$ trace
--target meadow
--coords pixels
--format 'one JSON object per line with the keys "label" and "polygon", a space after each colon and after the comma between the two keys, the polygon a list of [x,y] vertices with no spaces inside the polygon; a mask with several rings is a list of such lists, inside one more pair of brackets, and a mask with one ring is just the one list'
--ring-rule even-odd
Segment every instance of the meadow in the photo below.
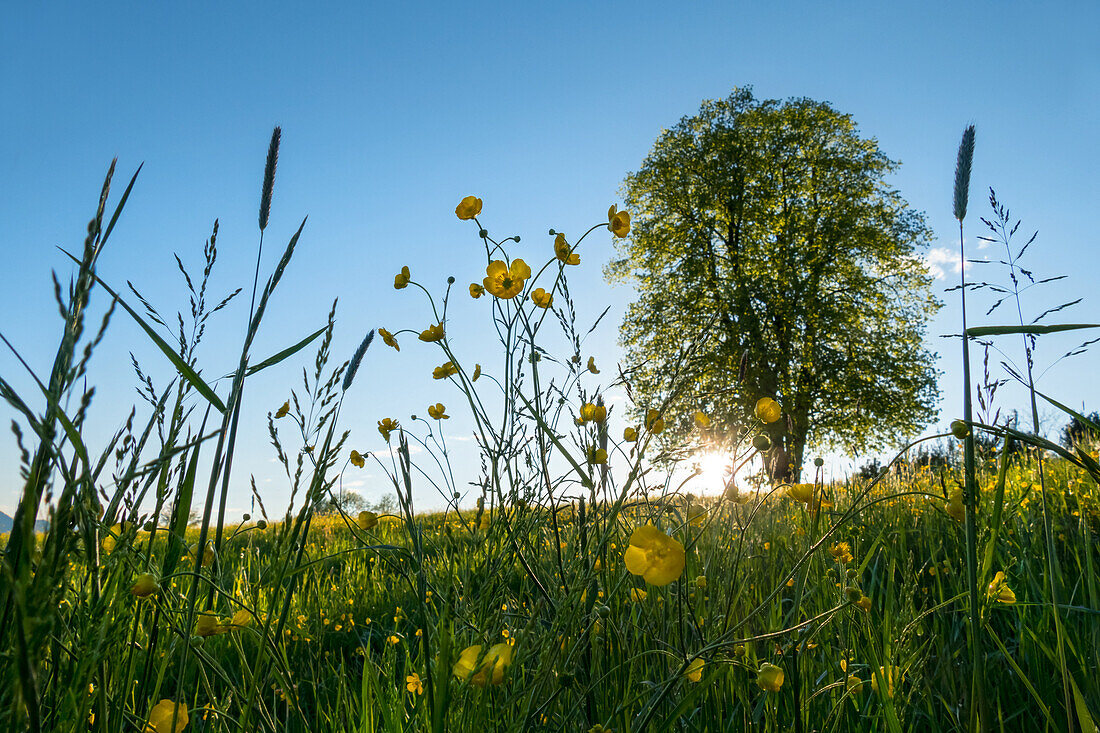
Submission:
{"label": "meadow", "polygon": [[[346,361],[329,353],[336,315],[311,336],[263,360],[250,347],[303,231],[293,233],[272,275],[254,284],[248,329],[236,369],[218,391],[201,377],[195,354],[206,321],[228,302],[207,302],[206,284],[217,259],[216,226],[205,248],[205,269],[186,279],[193,296],[190,323],[174,332],[151,304],[97,279],[96,266],[137,176],[111,206],[109,174],[68,291],[56,291],[66,321],[52,369],[32,399],[0,380],[0,393],[34,434],[19,433],[24,490],[3,562],[0,725],[4,730],[203,731],[725,731],[1092,730],[1100,702],[1100,495],[1096,445],[1065,447],[1011,425],[959,420],[951,432],[911,446],[880,471],[826,484],[819,464],[792,483],[772,483],[747,467],[767,446],[760,429],[784,415],[776,396],[758,395],[722,448],[730,460],[727,488],[709,497],[692,496],[671,478],[670,466],[686,455],[661,442],[666,420],[692,422],[697,446],[712,438],[708,414],[671,415],[664,404],[638,405],[619,415],[600,398],[612,386],[629,393],[629,371],[601,370],[584,355],[567,278],[590,234],[627,235],[631,216],[615,207],[575,240],[553,232],[544,263],[515,259],[482,227],[482,200],[467,196],[455,211],[485,251],[485,273],[471,267],[472,285],[435,289],[415,278],[415,265],[395,274],[394,288],[422,299],[424,322],[371,333]],[[419,367],[456,386],[462,400],[429,407],[429,419],[378,421],[391,450],[363,456],[338,425],[343,396],[369,366],[369,348],[397,348],[407,338],[438,345],[439,361]],[[114,312],[137,321],[180,375],[168,385],[142,384],[148,402],[101,446],[80,430],[94,401],[80,381]],[[237,430],[266,430],[292,493],[290,507],[266,507],[254,486],[260,514],[240,522],[225,511]],[[304,353],[315,354],[302,386],[260,426],[237,423],[247,379],[261,369],[283,369]],[[451,349],[447,305],[451,297],[483,298],[501,346],[492,364]],[[338,501],[340,476],[369,462],[386,472],[398,500],[395,512],[344,511]],[[448,463],[446,414],[469,409],[484,471],[465,503]],[[413,489],[429,484],[453,499],[446,512],[418,513]],[[260,231],[266,230],[279,142],[276,129],[261,190]],[[114,298],[97,331],[86,327],[89,293],[101,287]],[[1042,333],[1019,326],[983,331],[984,336]],[[543,349],[551,330],[567,345],[564,354]],[[40,512],[51,521],[47,533],[32,529]]]}

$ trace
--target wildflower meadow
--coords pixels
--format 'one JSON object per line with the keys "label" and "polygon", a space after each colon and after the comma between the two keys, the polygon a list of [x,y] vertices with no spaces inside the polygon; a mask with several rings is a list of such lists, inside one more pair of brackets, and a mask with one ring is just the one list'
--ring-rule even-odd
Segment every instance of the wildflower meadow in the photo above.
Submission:
{"label": "wildflower meadow", "polygon": [[[372,325],[353,354],[333,353],[337,308],[305,338],[267,355],[253,346],[309,227],[276,232],[269,224],[282,132],[274,129],[261,186],[257,250],[281,243],[278,264],[238,289],[223,299],[207,289],[218,262],[218,224],[205,242],[200,273],[183,268],[191,304],[176,324],[133,288],[99,278],[96,262],[125,224],[125,208],[142,175],[109,170],[84,238],[56,289],[63,322],[50,368],[24,363],[37,388],[21,392],[0,378],[0,396],[15,413],[22,490],[4,550],[0,606],[0,729],[15,731],[616,731],[1095,731],[1100,707],[1100,471],[1096,444],[1085,439],[1068,446],[1043,438],[1031,423],[982,422],[971,407],[970,357],[965,357],[966,399],[950,432],[921,439],[871,470],[834,480],[809,453],[796,480],[771,480],[759,463],[770,444],[765,427],[788,418],[781,394],[758,394],[721,445],[706,409],[672,410],[697,335],[687,334],[664,376],[667,401],[634,402],[631,365],[599,363],[583,347],[592,324],[578,321],[576,302],[600,297],[570,290],[570,274],[596,264],[590,247],[629,236],[635,212],[595,202],[586,231],[526,232],[496,239],[517,222],[474,194],[455,202],[454,239],[470,253],[468,268],[443,282],[423,278],[415,261],[393,274],[393,289],[377,297],[402,299],[403,320]],[[142,402],[119,413],[123,427],[105,438],[83,427],[96,402],[85,377],[105,331],[122,318],[137,326],[177,375],[168,384],[140,383]],[[409,396],[408,413],[375,416],[386,450],[370,450],[342,425],[344,396],[364,387],[380,349],[435,380],[437,392]],[[291,499],[277,507],[253,484],[256,511],[242,517],[226,510],[233,460],[244,435],[266,435]],[[207,324],[234,298],[251,302],[240,350],[228,363],[200,364],[196,350]],[[688,424],[693,445],[717,445],[724,469],[710,491],[688,491],[681,480],[689,458],[664,438],[671,423]],[[1040,339],[1049,332],[1095,326],[984,322],[964,308],[958,359],[979,339]],[[496,336],[496,352],[472,351],[451,337],[455,299],[473,300],[481,310],[476,328]],[[396,502],[366,509],[342,501],[344,481],[369,468],[382,475]],[[468,414],[481,467],[477,477],[455,475],[450,419]],[[960,231],[974,223],[966,211],[975,136],[971,126],[959,146],[953,204]],[[1093,430],[1099,426],[1036,388],[1030,372],[1018,374],[1035,404],[1052,405]],[[250,392],[256,373],[285,370],[289,383],[279,395]],[[268,404],[266,425],[240,420],[245,398]],[[422,512],[413,497],[433,490],[445,508]],[[89,316],[92,294],[111,304],[96,321]],[[605,400],[610,388],[625,392],[627,403]]]}

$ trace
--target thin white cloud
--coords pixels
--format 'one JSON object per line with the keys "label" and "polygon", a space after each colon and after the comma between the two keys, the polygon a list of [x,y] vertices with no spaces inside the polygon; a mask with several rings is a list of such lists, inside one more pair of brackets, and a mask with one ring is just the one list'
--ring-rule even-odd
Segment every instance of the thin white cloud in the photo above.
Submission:
{"label": "thin white cloud", "polygon": [[933,276],[937,279],[945,279],[947,272],[946,268],[950,268],[951,272],[958,273],[961,271],[961,260],[957,251],[950,248],[942,247],[936,247],[929,250],[925,258],[926,265]]}

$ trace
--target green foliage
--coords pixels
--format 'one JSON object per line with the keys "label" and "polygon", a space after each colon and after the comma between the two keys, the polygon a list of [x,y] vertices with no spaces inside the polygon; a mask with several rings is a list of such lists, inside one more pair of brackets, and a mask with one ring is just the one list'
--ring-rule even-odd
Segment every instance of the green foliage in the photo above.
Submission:
{"label": "green foliage", "polygon": [[[639,367],[632,378],[642,404],[670,397],[672,404],[704,410],[732,432],[758,397],[776,396],[788,417],[770,426],[771,437],[798,471],[807,442],[859,451],[873,444],[897,444],[899,435],[913,434],[934,417],[937,392],[932,354],[922,345],[926,324],[939,305],[931,293],[931,277],[918,254],[931,238],[923,219],[883,179],[898,166],[881,152],[874,140],[860,137],[852,119],[824,103],[806,99],[756,101],[749,89],[737,89],[725,100],[704,102],[698,114],[663,132],[639,170],[626,176],[625,199],[634,217],[631,237],[618,246],[623,257],[606,268],[609,279],[633,283],[639,292],[621,327],[621,341]],[[673,359],[682,359],[683,390],[673,396],[666,377]],[[671,441],[684,437],[690,426],[679,422],[668,431]],[[748,355],[741,382],[736,381],[744,354]]]}

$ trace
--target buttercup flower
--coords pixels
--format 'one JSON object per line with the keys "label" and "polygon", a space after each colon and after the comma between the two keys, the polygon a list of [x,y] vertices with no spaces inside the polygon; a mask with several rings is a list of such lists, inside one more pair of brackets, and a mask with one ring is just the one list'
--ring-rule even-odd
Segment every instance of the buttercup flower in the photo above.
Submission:
{"label": "buttercup flower", "polygon": [[480,364],[475,364],[475,369],[471,378],[471,382],[476,382],[481,375],[481,368]]}
{"label": "buttercup flower", "polygon": [[847,690],[852,694],[860,694],[863,690],[863,681],[858,676],[850,675],[846,681]]}
{"label": "buttercup flower", "polygon": [[590,356],[587,363],[587,368],[589,372],[595,374],[599,374],[600,370],[596,366],[595,362],[594,357]]}
{"label": "buttercup flower", "polygon": [[597,405],[590,403],[584,403],[580,409],[580,418],[581,422],[594,422],[598,423],[603,422],[606,418],[607,413],[605,405]]}
{"label": "buttercup flower", "polygon": [[862,596],[856,603],[857,606],[866,613],[869,612],[872,604],[872,600],[866,596]]}
{"label": "buttercup flower", "polygon": [[631,588],[630,596],[632,601],[637,602],[644,601],[648,594],[644,589]]}
{"label": "buttercup flower", "polygon": [[525,280],[531,276],[531,269],[523,260],[517,258],[508,265],[503,261],[497,260],[490,262],[486,269],[487,276],[483,280],[484,289],[498,298],[507,299],[513,298],[523,290]]}
{"label": "buttercup flower", "polygon": [[606,464],[607,460],[607,453],[606,449],[590,446],[588,450],[588,462],[592,464]]}
{"label": "buttercup flower", "polygon": [[851,548],[849,542],[839,542],[829,548],[829,552],[838,562],[843,563],[851,562],[854,559],[851,553]]}
{"label": "buttercup flower", "polygon": [[684,672],[684,675],[692,682],[700,682],[701,680],[704,664],[702,659],[697,658],[690,662]]}
{"label": "buttercup flower", "polygon": [[449,416],[445,414],[445,406],[441,403],[436,403],[436,404],[428,407],[428,412],[431,417],[436,420],[449,419]]}
{"label": "buttercup flower", "polygon": [[988,588],[988,593],[989,597],[994,599],[998,602],[1008,604],[1014,604],[1016,601],[1016,595],[1007,584],[1006,578],[1004,572],[998,570]]}
{"label": "buttercup flower", "polygon": [[455,374],[459,371],[452,361],[448,361],[439,367],[436,367],[433,371],[433,379],[445,379]]}
{"label": "buttercup flower", "polygon": [[813,499],[815,488],[814,484],[805,483],[795,484],[789,486],[786,492],[788,496],[796,501],[807,504],[811,503]]}
{"label": "buttercup flower", "polygon": [[427,342],[436,342],[442,340],[445,334],[441,321],[439,324],[431,325],[425,330],[420,333],[418,338],[422,341]]}
{"label": "buttercup flower", "polygon": [[552,294],[548,293],[542,288],[536,288],[531,294],[531,299],[536,306],[544,309],[549,308],[552,304],[553,298]]}
{"label": "buttercup flower", "polygon": [[458,660],[453,667],[453,676],[482,688],[487,682],[497,686],[503,682],[504,674],[512,659],[512,646],[507,643],[500,643],[490,647],[478,665],[482,650],[481,644],[468,647],[462,651]]}
{"label": "buttercup flower", "polygon": [[457,206],[455,210],[456,216],[461,220],[467,220],[472,219],[481,213],[483,203],[482,199],[472,196],[465,196]]}
{"label": "buttercup flower", "polygon": [[703,429],[710,427],[711,422],[710,418],[702,411],[695,411],[693,415],[693,420],[696,426]]}
{"label": "buttercup flower", "polygon": [[483,286],[477,283],[471,283],[469,287],[469,291],[472,298],[477,299],[483,296],[485,292],[485,290]]}
{"label": "buttercup flower", "polygon": [[379,328],[378,332],[385,344],[394,348],[395,350],[400,351],[399,345],[392,333],[384,328]]}
{"label": "buttercup flower", "polygon": [[365,464],[365,458],[356,450],[352,450],[350,454],[350,462],[355,466],[359,468],[363,468]]}
{"label": "buttercup flower", "polygon": [[784,673],[783,669],[770,663],[764,662],[759,669],[756,681],[759,687],[768,692],[778,692],[782,687],[784,680]]}
{"label": "buttercup flower", "polygon": [[408,266],[403,266],[400,272],[395,276],[394,285],[395,289],[404,289],[409,283],[411,278],[411,274]]}
{"label": "buttercup flower", "polygon": [[136,577],[131,589],[132,596],[141,597],[148,597],[157,591],[159,587],[155,576],[151,574],[141,574]]}
{"label": "buttercup flower", "polygon": [[571,247],[566,241],[564,234],[558,233],[555,238],[554,249],[556,258],[562,262],[569,265],[578,265],[580,261],[579,254],[573,253]]}
{"label": "buttercup flower", "polygon": [[951,492],[950,496],[945,508],[948,514],[956,520],[960,522],[964,520],[965,514],[965,507],[962,496],[962,491],[957,489]]}
{"label": "buttercup flower", "polygon": [[235,612],[229,624],[231,627],[238,628],[243,628],[251,624],[252,616],[248,610],[242,608]]}
{"label": "buttercup flower", "polygon": [[368,511],[362,511],[358,513],[357,524],[360,529],[365,531],[372,529],[378,525],[378,517],[374,512]]}
{"label": "buttercup flower", "polygon": [[276,412],[274,416],[276,419],[280,419],[286,416],[289,412],[290,406],[287,400]]}
{"label": "buttercup flower", "polygon": [[644,422],[646,428],[652,433],[660,433],[664,427],[664,421],[657,409],[652,408],[647,411]]}
{"label": "buttercup flower", "polygon": [[774,399],[767,397],[758,400],[755,407],[754,412],[756,417],[765,423],[773,423],[780,419],[781,415],[781,407]]}
{"label": "buttercup flower", "polygon": [[207,610],[206,612],[201,612],[196,620],[194,632],[197,636],[202,636],[204,637],[221,634],[228,630],[225,626],[221,625],[216,614]]}
{"label": "buttercup flower", "polygon": [[623,437],[625,441],[630,442],[636,441],[638,436],[636,428],[632,427],[627,427],[624,431]]}
{"label": "buttercup flower", "polygon": [[692,504],[687,507],[686,515],[689,523],[695,526],[700,526],[705,520],[707,513],[704,506],[697,504]]}
{"label": "buttercup flower", "polygon": [[389,443],[390,437],[390,433],[399,427],[399,423],[391,418],[386,418],[378,422],[378,430],[384,439]]}
{"label": "buttercup flower", "polygon": [[612,205],[608,211],[608,226],[615,237],[626,237],[630,230],[630,214],[626,211],[617,211],[617,205]]}
{"label": "buttercup flower", "polygon": [[872,689],[877,692],[880,690],[879,681],[880,675],[885,684],[885,689],[884,694],[888,697],[893,697],[895,686],[900,681],[901,677],[899,667],[888,665],[879,668],[879,673],[872,675],[871,680]]}
{"label": "buttercup flower", "polygon": [[681,576],[686,560],[682,544],[651,525],[645,525],[634,530],[624,555],[624,559],[627,569],[633,574],[642,576],[647,583],[659,586],[667,585]]}
{"label": "buttercup flower", "polygon": [[[179,704],[167,699],[163,699],[151,709],[148,723],[145,730],[149,733],[179,733],[187,727],[188,723],[187,707],[183,704]],[[171,725],[175,717],[175,728]]]}
{"label": "buttercup flower", "polygon": [[414,693],[418,695],[423,694],[423,684],[418,674],[414,672],[410,674],[406,677],[406,688],[409,693]]}

